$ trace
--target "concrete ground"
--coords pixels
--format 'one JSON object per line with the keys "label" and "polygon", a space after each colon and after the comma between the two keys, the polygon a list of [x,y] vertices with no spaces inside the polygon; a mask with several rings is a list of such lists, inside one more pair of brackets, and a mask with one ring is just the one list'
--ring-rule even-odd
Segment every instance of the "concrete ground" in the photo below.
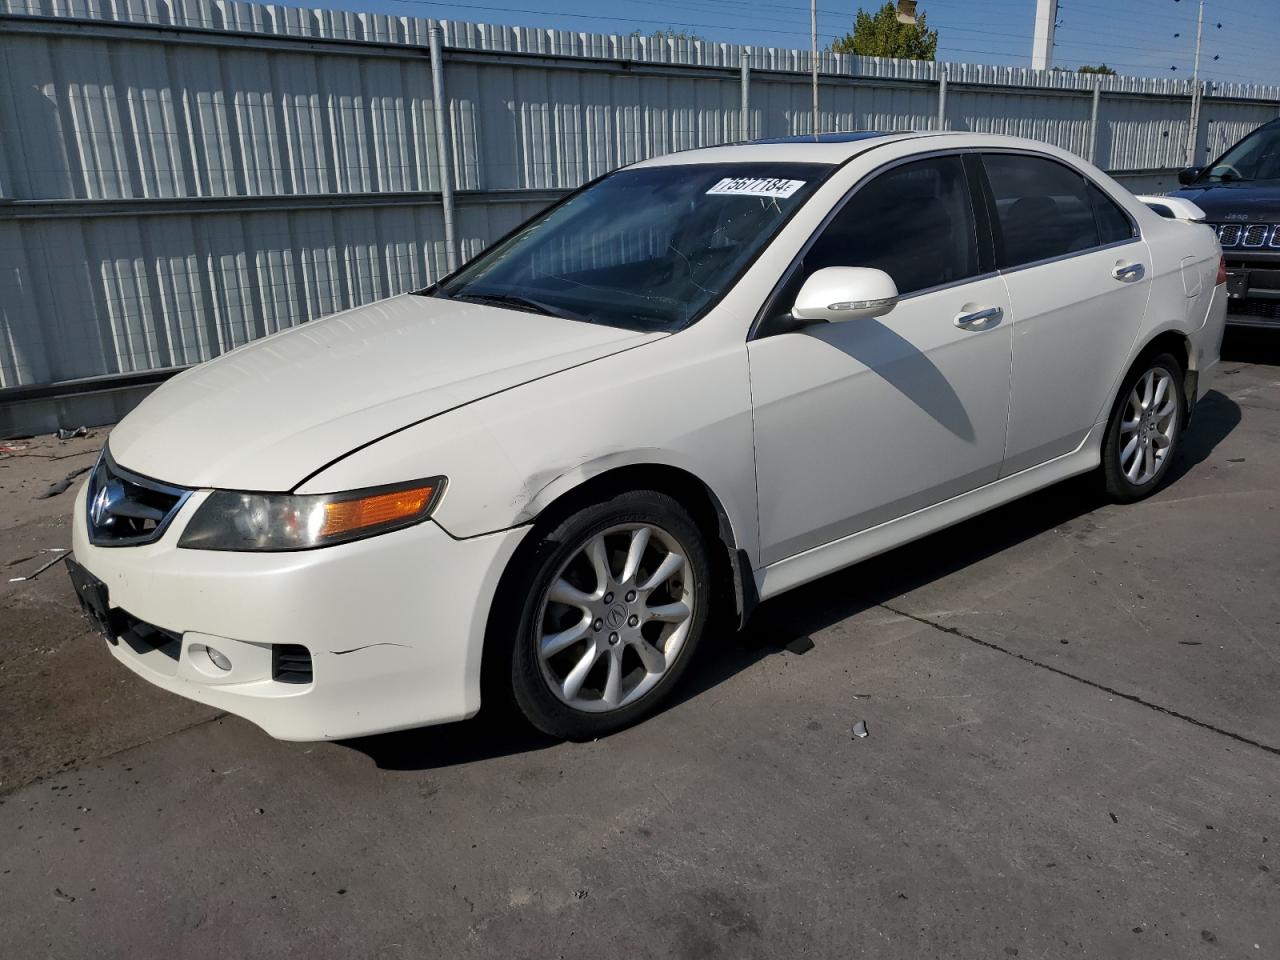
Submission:
{"label": "concrete ground", "polygon": [[[4,583],[45,563],[39,550],[66,545],[70,492],[37,502],[32,495],[91,458],[101,440],[37,441],[0,463],[0,922],[0,951],[11,957],[801,957],[1280,957],[1280,338],[1229,332],[1218,389],[1201,404],[1168,487],[1133,507],[1102,505],[1081,481],[1062,485],[769,603],[745,636],[720,638],[666,711],[638,727],[594,744],[556,744],[488,719],[335,745],[275,743],[249,724],[159,692],[117,666],[77,614],[60,564],[33,580]],[[850,736],[859,719],[871,735]]]}

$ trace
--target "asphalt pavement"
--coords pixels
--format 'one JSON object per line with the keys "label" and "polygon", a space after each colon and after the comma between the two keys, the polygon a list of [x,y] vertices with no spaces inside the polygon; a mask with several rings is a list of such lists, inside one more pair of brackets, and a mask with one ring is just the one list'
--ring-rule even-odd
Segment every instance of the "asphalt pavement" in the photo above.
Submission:
{"label": "asphalt pavement", "polygon": [[34,499],[102,441],[32,441],[0,466],[0,952],[16,958],[329,957],[652,957],[1101,958],[1280,957],[1280,336],[1229,333],[1216,389],[1200,405],[1169,483],[1154,499],[1128,507],[1102,504],[1087,481],[1069,482],[803,588],[765,606],[746,633],[714,638],[673,703],[646,723],[593,744],[556,744],[496,718],[342,743],[292,744],[273,741],[253,726],[155,690],[117,665],[76,613],[61,565],[20,582],[65,540],[70,493]]}

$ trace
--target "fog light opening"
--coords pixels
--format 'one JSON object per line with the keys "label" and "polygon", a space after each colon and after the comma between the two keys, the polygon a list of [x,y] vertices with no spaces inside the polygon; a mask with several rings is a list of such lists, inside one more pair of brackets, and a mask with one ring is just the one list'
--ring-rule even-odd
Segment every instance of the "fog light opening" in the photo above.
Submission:
{"label": "fog light opening", "polygon": [[206,646],[205,650],[211,662],[220,670],[225,672],[232,670],[232,665],[229,659],[219,651],[211,647]]}

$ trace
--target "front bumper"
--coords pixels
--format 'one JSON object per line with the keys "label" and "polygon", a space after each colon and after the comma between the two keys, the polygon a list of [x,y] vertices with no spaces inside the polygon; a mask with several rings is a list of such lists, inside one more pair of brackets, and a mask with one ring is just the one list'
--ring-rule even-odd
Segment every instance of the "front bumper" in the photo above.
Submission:
{"label": "front bumper", "polygon": [[1280,256],[1245,258],[1229,250],[1226,255],[1228,274],[1227,288],[1229,300],[1228,304],[1227,323],[1231,325],[1271,328],[1280,328]]}
{"label": "front bumper", "polygon": [[[158,542],[136,546],[104,547],[89,543],[84,489],[77,496],[72,527],[75,560],[106,586],[113,624],[140,621],[177,640],[171,643],[139,643],[131,636],[108,646],[114,656],[140,676],[165,689],[249,719],[275,737],[288,740],[338,739],[466,718],[479,710],[481,653],[487,617],[501,574],[527,527],[456,541],[430,520],[410,528],[338,546],[291,553],[236,553],[177,549],[183,528],[208,493],[194,493]],[[305,647],[313,662],[310,683],[276,680],[280,647]],[[218,669],[206,651],[210,646],[230,660],[231,670]]]}

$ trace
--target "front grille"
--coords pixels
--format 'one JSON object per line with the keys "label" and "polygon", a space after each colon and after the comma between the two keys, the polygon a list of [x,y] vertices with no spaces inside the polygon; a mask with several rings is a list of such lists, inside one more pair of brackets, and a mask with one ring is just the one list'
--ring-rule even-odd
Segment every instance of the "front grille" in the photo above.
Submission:
{"label": "front grille", "polygon": [[91,543],[100,546],[124,546],[148,543],[157,540],[192,491],[172,486],[131,473],[115,464],[106,448],[91,474],[87,494],[88,530]]}
{"label": "front grille", "polygon": [[272,678],[280,683],[309,684],[313,680],[312,658],[308,649],[302,645],[292,644],[273,644],[272,649]]}
{"label": "front grille", "polygon": [[1234,247],[1251,248],[1255,249],[1267,246],[1280,249],[1280,224],[1256,224],[1226,223],[1224,224],[1210,224],[1217,232],[1220,244],[1225,249]]}

